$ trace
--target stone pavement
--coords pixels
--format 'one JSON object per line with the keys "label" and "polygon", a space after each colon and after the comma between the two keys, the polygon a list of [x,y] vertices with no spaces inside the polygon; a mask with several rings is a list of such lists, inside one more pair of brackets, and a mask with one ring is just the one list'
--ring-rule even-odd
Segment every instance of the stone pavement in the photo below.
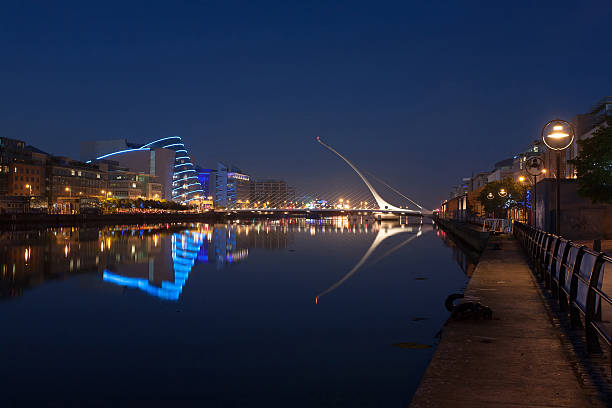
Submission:
{"label": "stone pavement", "polygon": [[562,344],[562,331],[554,326],[549,313],[532,276],[519,245],[514,239],[501,239],[496,241],[491,241],[483,253],[465,292],[466,296],[474,296],[493,309],[493,320],[450,321],[442,332],[442,339],[411,403],[411,408],[434,407],[589,407],[607,405],[598,398],[586,392],[579,378],[570,350]]}

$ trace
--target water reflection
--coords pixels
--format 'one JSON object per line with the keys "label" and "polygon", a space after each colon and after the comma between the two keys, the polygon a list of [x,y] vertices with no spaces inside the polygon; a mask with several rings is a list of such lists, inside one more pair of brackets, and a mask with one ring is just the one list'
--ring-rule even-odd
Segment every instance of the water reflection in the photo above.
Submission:
{"label": "water reflection", "polygon": [[466,276],[471,277],[475,269],[479,259],[479,253],[455,238],[451,236],[443,229],[436,225],[435,228],[436,234],[443,242],[447,247],[451,248],[453,257],[455,261],[466,275]]}
{"label": "water reflection", "polygon": [[378,232],[375,238],[369,248],[351,270],[338,281],[315,297],[315,303],[318,303],[320,298],[335,290],[360,269],[366,262],[383,241],[396,235],[410,233],[412,235],[399,244],[387,251],[375,261],[378,262],[408,243],[422,235],[423,231],[423,223],[421,218],[416,227],[412,227],[405,224],[387,222],[379,224]]}
{"label": "water reflection", "polygon": [[[98,399],[103,401],[159,399],[165,401],[198,399],[203,406],[317,406],[335,403],[345,406],[406,406],[435,348],[435,335],[448,316],[443,300],[450,293],[460,291],[467,279],[457,266],[459,247],[448,250],[439,238],[448,240],[441,232],[427,233],[434,228],[429,222],[377,223],[339,217],[319,220],[290,219],[222,224],[165,224],[95,228],[66,228],[0,233],[0,296],[17,301],[1,302],[0,324],[7,329],[0,338],[0,356],[5,368],[0,374],[5,399],[39,398],[65,407],[72,400]],[[113,387],[99,386],[107,378],[113,378]]]}
{"label": "water reflection", "polygon": [[104,282],[128,288],[134,288],[161,299],[174,301],[178,300],[194,266],[199,263],[213,263],[219,270],[230,264],[244,261],[248,258],[250,249],[276,250],[284,249],[293,242],[295,233],[306,233],[313,237],[319,234],[370,234],[374,236],[371,244],[357,263],[338,281],[316,296],[316,300],[336,289],[361,268],[385,239],[400,234],[410,234],[409,238],[381,255],[374,263],[389,255],[423,233],[422,220],[411,224],[367,222],[361,218],[332,217],[325,219],[284,219],[253,223],[235,222],[231,224],[196,224],[180,225],[164,224],[108,227],[102,228],[57,228],[35,231],[13,231],[0,233],[0,297],[7,298],[22,295],[25,290],[49,280],[62,279],[82,273],[99,273]]}

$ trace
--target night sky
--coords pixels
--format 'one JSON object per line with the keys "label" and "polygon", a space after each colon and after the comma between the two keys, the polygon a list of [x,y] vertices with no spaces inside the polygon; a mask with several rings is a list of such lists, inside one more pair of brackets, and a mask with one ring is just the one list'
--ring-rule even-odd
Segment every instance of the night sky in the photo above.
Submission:
{"label": "night sky", "polygon": [[235,164],[257,178],[280,177],[302,188],[320,189],[356,183],[354,173],[314,141],[317,135],[361,166],[432,209],[462,177],[493,168],[493,163],[523,150],[547,120],[557,117],[568,119],[585,112],[601,97],[612,94],[612,0],[588,2],[522,2],[236,1],[2,2],[0,9],[0,135],[24,140],[48,152],[78,158],[80,140],[127,138],[138,143],[171,135],[181,135],[199,165],[210,166],[220,159]]}

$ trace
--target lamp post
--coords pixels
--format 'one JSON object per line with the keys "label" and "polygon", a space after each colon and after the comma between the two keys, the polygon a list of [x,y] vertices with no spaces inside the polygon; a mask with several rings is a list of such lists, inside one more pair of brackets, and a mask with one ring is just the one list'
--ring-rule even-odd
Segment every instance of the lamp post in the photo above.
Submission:
{"label": "lamp post", "polygon": [[[521,217],[522,222],[526,222],[526,193],[524,198],[523,196],[523,203],[521,211],[522,212]],[[518,177],[518,182],[522,184],[526,179],[525,177],[521,175],[521,176]]]}
{"label": "lamp post", "polygon": [[533,224],[537,229],[537,176],[546,173],[546,169],[542,168],[543,164],[543,161],[541,157],[533,157],[526,161],[526,169],[527,173],[533,176],[533,203],[532,207],[533,215]]}
{"label": "lamp post", "polygon": [[556,204],[555,208],[556,212],[555,221],[555,233],[560,236],[560,220],[561,216],[560,201],[560,171],[561,153],[569,147],[574,140],[574,130],[571,124],[566,121],[560,119],[556,119],[548,122],[542,129],[542,139],[545,145],[550,149],[556,151]]}

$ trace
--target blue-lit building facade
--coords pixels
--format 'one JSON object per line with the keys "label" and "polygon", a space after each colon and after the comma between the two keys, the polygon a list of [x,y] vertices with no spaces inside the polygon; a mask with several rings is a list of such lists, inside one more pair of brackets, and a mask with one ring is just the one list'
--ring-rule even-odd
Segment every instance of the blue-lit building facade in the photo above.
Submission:
{"label": "blue-lit building facade", "polygon": [[203,191],[203,195],[206,197],[214,197],[215,193],[216,170],[212,169],[207,169],[197,168],[197,172],[198,180]]}
{"label": "blue-lit building facade", "polygon": [[231,167],[219,162],[217,168],[215,180],[215,194],[214,199],[215,207],[226,208],[247,208],[250,204],[250,185],[251,183],[250,176],[244,173],[239,169],[235,167]]}
{"label": "blue-lit building facade", "polygon": [[198,176],[190,155],[180,136],[170,136],[142,144],[131,143],[124,139],[87,142],[81,143],[81,160],[90,163],[111,160],[134,171],[145,173],[155,176],[162,185],[162,195],[164,199],[188,203],[203,199],[204,192],[198,180]]}

